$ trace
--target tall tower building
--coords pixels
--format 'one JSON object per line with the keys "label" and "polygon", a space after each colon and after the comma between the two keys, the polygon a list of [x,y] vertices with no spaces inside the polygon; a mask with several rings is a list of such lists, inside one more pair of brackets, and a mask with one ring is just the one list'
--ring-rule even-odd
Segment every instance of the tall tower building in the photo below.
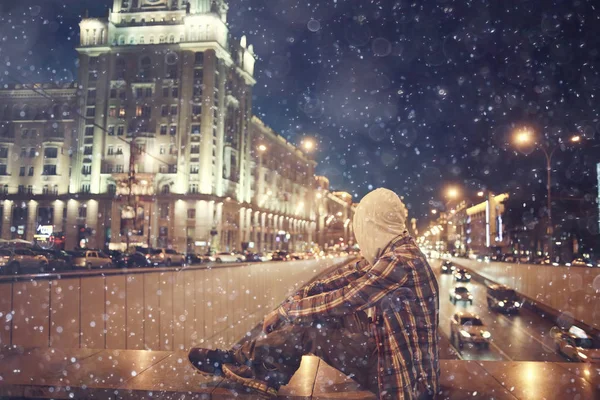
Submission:
{"label": "tall tower building", "polygon": [[[251,89],[255,82],[253,72],[255,60],[251,46],[247,46],[245,37],[235,41],[230,35],[226,22],[228,6],[224,0],[115,0],[107,19],[86,18],[80,23],[81,37],[79,52],[79,82],[81,90],[80,113],[78,147],[73,169],[82,173],[73,175],[70,191],[93,195],[103,194],[123,200],[110,202],[111,227],[107,227],[107,236],[111,243],[119,243],[117,236],[127,234],[117,220],[132,217],[127,211],[129,193],[137,196],[135,218],[140,219],[130,240],[160,246],[176,242],[184,248],[184,238],[200,235],[205,238],[216,224],[223,205],[209,200],[214,197],[226,197],[236,202],[249,202],[251,198],[249,182],[250,172],[248,129],[251,113]],[[186,213],[191,206],[176,200],[185,194],[198,199],[196,220],[203,220],[189,229],[186,224],[168,229],[161,219],[169,219]],[[160,211],[150,211],[155,199]]]}

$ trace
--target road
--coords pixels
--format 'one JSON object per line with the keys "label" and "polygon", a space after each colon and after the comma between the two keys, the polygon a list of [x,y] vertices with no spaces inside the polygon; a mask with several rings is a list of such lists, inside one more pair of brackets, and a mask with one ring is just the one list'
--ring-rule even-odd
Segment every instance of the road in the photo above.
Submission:
{"label": "road", "polygon": [[441,274],[441,260],[431,260],[431,265],[438,279],[440,291],[440,330],[450,338],[450,320],[453,314],[460,310],[466,310],[478,314],[493,337],[488,350],[465,344],[461,350],[453,343],[461,358],[468,360],[540,361],[563,362],[567,360],[561,355],[556,353],[554,345],[549,335],[550,329],[554,326],[553,322],[527,309],[522,308],[518,314],[508,315],[489,310],[487,306],[486,293],[486,288],[483,284],[473,281],[469,283],[458,283],[468,287],[473,296],[473,305],[459,301],[456,306],[449,301],[449,291],[455,284],[452,274]]}

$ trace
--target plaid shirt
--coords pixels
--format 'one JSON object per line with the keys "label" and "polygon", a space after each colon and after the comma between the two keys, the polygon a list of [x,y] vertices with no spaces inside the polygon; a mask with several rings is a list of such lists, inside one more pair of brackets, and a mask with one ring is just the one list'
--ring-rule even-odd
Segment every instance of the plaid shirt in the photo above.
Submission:
{"label": "plaid shirt", "polygon": [[344,269],[326,279],[312,283],[303,292],[309,296],[298,300],[289,300],[278,309],[282,318],[293,323],[308,322],[325,318],[338,317],[373,308],[379,323],[372,325],[377,344],[380,398],[412,400],[425,393],[435,394],[439,388],[438,322],[439,298],[437,281],[430,266],[412,238],[407,236],[399,236],[390,243],[384,253],[372,267],[362,262],[349,269]]}

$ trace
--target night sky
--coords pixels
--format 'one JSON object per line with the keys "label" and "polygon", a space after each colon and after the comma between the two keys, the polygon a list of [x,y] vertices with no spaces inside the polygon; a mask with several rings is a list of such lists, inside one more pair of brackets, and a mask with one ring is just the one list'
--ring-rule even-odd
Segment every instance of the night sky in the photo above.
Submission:
{"label": "night sky", "polygon": [[[404,197],[415,218],[442,204],[442,189],[446,183],[455,183],[472,190],[487,188],[497,192],[525,185],[544,186],[541,154],[521,154],[508,145],[509,134],[517,126],[530,125],[553,141],[579,131],[597,143],[600,126],[598,116],[600,88],[600,7],[595,1],[527,0],[479,1],[425,0],[414,1],[304,0],[230,0],[229,24],[235,37],[246,34],[259,58],[255,75],[254,113],[287,138],[297,143],[305,134],[318,138],[318,172],[329,177],[335,189],[350,191],[359,198],[370,189],[385,185]],[[74,46],[78,44],[78,23],[86,8],[91,16],[105,17],[112,0],[0,0],[0,78],[4,83],[73,80],[77,69]],[[591,174],[592,161],[570,150],[559,150],[555,174],[558,182],[581,184],[578,171]]]}

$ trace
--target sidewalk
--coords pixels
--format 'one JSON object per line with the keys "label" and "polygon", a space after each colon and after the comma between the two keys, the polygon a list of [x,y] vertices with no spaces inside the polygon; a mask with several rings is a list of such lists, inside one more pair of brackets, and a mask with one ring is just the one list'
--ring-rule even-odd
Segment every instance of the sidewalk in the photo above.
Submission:
{"label": "sidewalk", "polygon": [[[186,352],[174,352],[133,350],[45,349],[7,350],[0,352],[0,398],[109,399],[222,399],[259,399],[259,397],[223,379],[197,374],[188,361]],[[498,400],[567,399],[591,400],[600,398],[600,367],[574,363],[512,362],[482,362],[455,360],[442,360],[441,390],[437,399],[494,399]],[[288,385],[281,389],[279,399],[341,399],[352,400],[375,399],[374,395],[360,390],[354,382],[315,357],[305,357],[299,370]]]}

